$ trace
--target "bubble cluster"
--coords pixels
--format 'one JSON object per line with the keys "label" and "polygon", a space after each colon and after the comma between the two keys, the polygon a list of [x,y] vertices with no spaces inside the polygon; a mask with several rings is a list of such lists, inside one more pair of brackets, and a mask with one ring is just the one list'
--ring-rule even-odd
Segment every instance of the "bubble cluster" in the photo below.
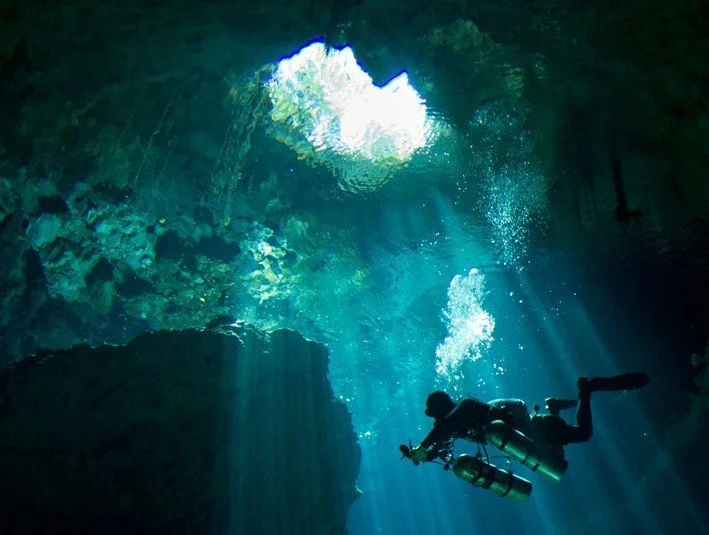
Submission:
{"label": "bubble cluster", "polygon": [[436,350],[436,371],[439,376],[450,377],[456,375],[465,361],[470,360],[474,361],[481,358],[483,350],[489,347],[493,339],[495,321],[491,314],[482,308],[485,295],[485,277],[478,269],[474,268],[465,276],[457,275],[451,280],[448,291],[448,301],[444,314],[448,335]]}

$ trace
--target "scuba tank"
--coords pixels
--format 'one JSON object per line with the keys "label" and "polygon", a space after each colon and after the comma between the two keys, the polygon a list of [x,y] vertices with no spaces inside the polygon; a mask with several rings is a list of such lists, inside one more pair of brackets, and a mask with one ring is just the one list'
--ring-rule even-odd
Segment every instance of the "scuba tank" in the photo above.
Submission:
{"label": "scuba tank", "polygon": [[495,420],[486,426],[484,432],[485,440],[492,445],[515,460],[528,467],[533,471],[537,471],[557,483],[564,474],[568,466],[568,462],[558,455],[550,448],[543,444],[539,444],[500,420]]}
{"label": "scuba tank", "polygon": [[456,476],[476,487],[490,490],[501,497],[508,497],[520,503],[524,502],[531,495],[532,485],[529,481],[497,467],[478,458],[463,453],[454,462],[452,469]]}

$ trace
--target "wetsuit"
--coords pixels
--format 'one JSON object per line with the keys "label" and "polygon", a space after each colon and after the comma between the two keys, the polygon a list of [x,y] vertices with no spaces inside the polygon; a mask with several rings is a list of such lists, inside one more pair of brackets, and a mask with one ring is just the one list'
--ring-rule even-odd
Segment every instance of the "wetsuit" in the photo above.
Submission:
{"label": "wetsuit", "polygon": [[488,403],[472,398],[466,398],[456,404],[453,410],[444,417],[436,420],[432,429],[420,444],[425,448],[437,446],[453,439],[460,438],[484,443],[484,427],[494,420],[500,420],[533,439],[542,441],[555,446],[562,446],[572,443],[584,442],[590,439],[592,434],[592,421],[589,395],[580,395],[576,416],[576,425],[569,425],[560,416],[546,415],[536,415],[530,419],[526,405],[522,400],[510,399],[494,400]]}
{"label": "wetsuit", "polygon": [[484,427],[492,421],[501,417],[500,411],[486,403],[474,398],[466,398],[456,404],[454,408],[443,418],[436,419],[433,428],[420,444],[426,448],[455,438],[462,438],[480,441],[484,441]]}
{"label": "wetsuit", "polygon": [[576,414],[576,425],[571,425],[566,422],[559,416],[546,414],[533,416],[531,422],[533,429],[531,438],[542,441],[555,446],[562,446],[573,443],[587,442],[591,437],[593,432],[591,407],[590,404],[590,394],[580,394]]}

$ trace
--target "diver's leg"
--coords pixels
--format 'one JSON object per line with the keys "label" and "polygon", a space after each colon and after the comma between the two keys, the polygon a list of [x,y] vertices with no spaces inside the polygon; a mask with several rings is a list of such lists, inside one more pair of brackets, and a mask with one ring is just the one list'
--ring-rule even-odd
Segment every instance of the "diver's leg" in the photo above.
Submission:
{"label": "diver's leg", "polygon": [[559,416],[545,415],[542,417],[546,420],[540,423],[548,424],[545,427],[547,441],[551,444],[562,445],[584,442],[588,441],[592,435],[592,417],[590,403],[590,394],[580,394],[576,414],[576,424],[574,425],[567,423]]}
{"label": "diver's leg", "polygon": [[578,403],[576,415],[576,425],[567,425],[565,430],[563,439],[565,444],[583,442],[587,441],[591,438],[593,433],[592,416],[590,401],[591,395],[595,388],[594,379],[580,378],[577,382],[578,392]]}
{"label": "diver's leg", "polygon": [[579,391],[578,402],[576,416],[576,425],[570,425],[567,432],[566,443],[576,443],[588,441],[592,437],[593,431],[591,405],[590,406],[591,391]]}
{"label": "diver's leg", "polygon": [[565,439],[567,443],[575,443],[588,441],[592,436],[593,432],[592,417],[590,402],[591,394],[597,391],[609,391],[628,390],[642,388],[647,385],[649,378],[645,372],[636,372],[623,374],[612,377],[579,378],[577,382],[578,392],[578,404],[576,416],[576,425],[568,426]]}
{"label": "diver's leg", "polygon": [[575,426],[566,422],[560,417],[556,415],[545,415],[542,417],[537,417],[540,430],[544,431],[545,438],[548,443],[562,446],[572,443],[578,443],[588,441],[591,437],[593,432],[592,425],[592,416],[590,402],[590,398],[592,390],[584,380],[577,383],[579,388]]}
{"label": "diver's leg", "polygon": [[647,385],[649,378],[647,374],[642,372],[636,372],[610,377],[579,378],[577,382],[578,392],[578,402],[575,425],[566,424],[555,432],[554,440],[562,444],[576,443],[588,441],[592,437],[593,431],[591,407],[590,403],[591,393],[598,391],[609,391],[628,390],[642,388]]}

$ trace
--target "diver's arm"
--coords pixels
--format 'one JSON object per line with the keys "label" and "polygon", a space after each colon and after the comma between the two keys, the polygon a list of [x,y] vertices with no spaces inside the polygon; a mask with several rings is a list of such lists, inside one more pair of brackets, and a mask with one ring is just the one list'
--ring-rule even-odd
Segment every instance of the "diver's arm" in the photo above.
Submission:
{"label": "diver's arm", "polygon": [[487,404],[474,398],[466,398],[457,404],[455,408],[444,418],[436,422],[435,426],[422,442],[420,445],[427,448],[433,445],[450,439],[459,436],[461,437],[473,431],[479,432],[488,424],[497,417],[497,411]]}
{"label": "diver's arm", "polygon": [[436,457],[436,448],[428,449],[440,440],[438,437],[444,437],[444,434],[439,430],[439,426],[435,425],[434,427],[419,445],[411,449],[411,458],[415,465],[417,465],[421,462],[430,460]]}
{"label": "diver's arm", "polygon": [[442,455],[443,455],[443,451],[436,447],[430,448],[426,448],[421,445],[411,448],[410,452],[409,457],[416,466],[422,462],[429,462]]}
{"label": "diver's arm", "polygon": [[440,448],[435,446],[441,445],[452,439],[455,433],[454,421],[458,417],[453,414],[458,408],[457,406],[446,418],[439,420],[435,423],[433,428],[418,446],[414,447],[411,451],[411,459],[417,466],[420,462],[433,460],[438,454]]}
{"label": "diver's arm", "polygon": [[461,410],[462,404],[459,404],[444,418],[436,422],[433,428],[420,444],[421,447],[428,448],[437,443],[451,439],[456,433],[462,414]]}
{"label": "diver's arm", "polygon": [[429,455],[435,458],[437,452],[445,448],[445,444],[458,436],[462,436],[469,432],[481,430],[484,426],[492,420],[492,411],[490,406],[483,402],[472,398],[466,398],[457,404],[455,408],[444,418],[436,421],[433,428],[418,446],[412,449],[412,459],[415,464],[427,460]]}
{"label": "diver's arm", "polygon": [[476,422],[482,419],[482,406],[486,414],[488,410],[484,403],[468,398],[458,403],[452,411],[442,419],[436,421],[433,428],[419,446],[427,449],[436,446],[442,445],[459,435],[461,436],[465,434],[471,426],[472,422]]}
{"label": "diver's arm", "polygon": [[419,447],[427,449],[437,443],[449,438],[451,433],[441,425],[443,422],[438,425],[435,425],[433,428],[420,444]]}

